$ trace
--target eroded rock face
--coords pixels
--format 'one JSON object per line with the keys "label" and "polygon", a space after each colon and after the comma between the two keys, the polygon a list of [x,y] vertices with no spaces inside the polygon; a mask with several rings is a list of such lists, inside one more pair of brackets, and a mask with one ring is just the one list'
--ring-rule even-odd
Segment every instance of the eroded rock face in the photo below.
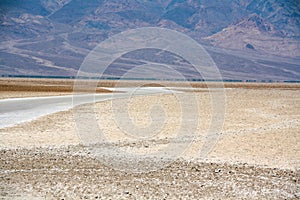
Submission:
{"label": "eroded rock face", "polygon": [[42,0],[41,3],[44,8],[48,11],[52,13],[53,13],[58,10],[71,1],[73,0]]}

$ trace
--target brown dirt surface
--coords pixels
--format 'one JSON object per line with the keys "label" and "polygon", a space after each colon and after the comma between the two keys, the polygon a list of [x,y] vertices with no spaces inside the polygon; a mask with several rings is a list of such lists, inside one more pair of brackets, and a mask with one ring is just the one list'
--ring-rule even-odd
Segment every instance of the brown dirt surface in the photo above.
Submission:
{"label": "brown dirt surface", "polygon": [[[73,90],[74,80],[70,79],[36,79],[14,78],[0,78],[0,99],[9,98],[24,97],[47,96],[55,96],[72,94]],[[95,92],[94,90],[91,92],[102,93],[108,93],[112,91],[99,87],[97,87]],[[79,92],[81,91],[76,91]]]}

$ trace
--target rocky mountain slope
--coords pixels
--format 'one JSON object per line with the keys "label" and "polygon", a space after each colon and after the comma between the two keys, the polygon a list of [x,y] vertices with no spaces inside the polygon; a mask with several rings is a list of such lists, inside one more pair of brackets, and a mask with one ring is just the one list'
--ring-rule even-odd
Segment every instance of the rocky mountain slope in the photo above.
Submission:
{"label": "rocky mountain slope", "polygon": [[[218,0],[214,1],[206,0],[153,0],[149,1],[137,0],[128,1],[110,0],[91,0],[87,1],[77,0],[0,0],[0,9],[1,38],[0,45],[0,74],[6,75],[11,74],[44,75],[76,75],[78,68],[89,51],[102,41],[112,35],[128,29],[142,27],[161,27],[170,28],[187,34],[205,46],[217,64],[222,74],[225,79],[261,79],[284,80],[300,80],[300,74],[300,9],[300,0]],[[181,72],[189,77],[200,78],[186,65]],[[111,76],[118,76],[124,65],[118,64],[111,71]],[[151,51],[143,54],[153,58],[156,54]],[[136,56],[126,55],[132,60],[137,60]]]}
{"label": "rocky mountain slope", "polygon": [[229,49],[241,49],[241,50],[246,48],[254,50],[259,50],[267,54],[279,55],[291,57],[296,57],[300,55],[299,46],[300,42],[290,37],[286,37],[286,33],[284,31],[278,30],[270,23],[269,23],[256,14],[252,14],[247,18],[240,21],[225,28],[221,31],[206,38],[208,40],[214,45],[223,47]]}

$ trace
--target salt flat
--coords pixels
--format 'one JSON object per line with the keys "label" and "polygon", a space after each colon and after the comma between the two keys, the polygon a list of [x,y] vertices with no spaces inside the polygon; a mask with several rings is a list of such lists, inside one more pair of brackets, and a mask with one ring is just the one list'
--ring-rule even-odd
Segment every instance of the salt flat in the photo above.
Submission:
{"label": "salt flat", "polygon": [[58,96],[36,97],[15,98],[11,98],[5,99],[0,100],[0,113],[1,119],[0,124],[0,128],[3,128],[25,122],[33,120],[43,116],[51,114],[56,112],[68,110],[75,106],[76,106],[88,103],[103,101],[115,98],[123,98],[134,95],[148,95],[158,93],[166,93],[171,92],[166,89],[162,88],[143,88],[138,90],[134,90],[134,88],[114,88],[115,92],[121,92],[123,93],[109,94],[105,93],[99,94],[78,94]]}
{"label": "salt flat", "polygon": [[[75,198],[135,198],[146,199],[151,197],[162,198],[182,198],[197,199],[201,198],[244,199],[268,199],[299,198],[299,194],[300,120],[300,94],[298,89],[281,87],[273,88],[266,88],[262,86],[258,88],[233,88],[225,90],[226,98],[226,113],[223,127],[217,142],[205,158],[200,158],[199,155],[211,123],[211,93],[204,89],[192,90],[180,90],[180,93],[168,94],[155,94],[148,96],[135,96],[129,99],[125,98],[104,101],[93,104],[95,118],[107,140],[99,146],[105,154],[101,157],[94,158],[92,149],[81,144],[81,140],[77,132],[74,109],[59,112],[44,116],[32,121],[5,128],[0,129],[1,161],[1,195],[11,197],[26,195],[37,197],[62,198],[70,197]],[[198,124],[193,137],[181,137],[176,134],[180,127],[181,107],[177,95],[186,95],[186,105],[189,105],[189,99],[196,98],[198,103]],[[140,138],[128,133],[121,128],[118,122],[123,116],[116,118],[116,114],[123,112],[125,105],[131,121],[138,127],[143,128],[160,121],[164,122],[157,133],[146,138]],[[186,148],[181,151],[173,160],[164,165],[168,156],[146,157],[152,153],[173,143],[178,144],[186,144]],[[162,166],[158,169],[135,174],[127,170],[134,164],[138,167]],[[164,112],[164,118],[154,118],[151,114],[156,105],[160,105]],[[77,110],[85,111],[90,104],[76,106]],[[116,149],[123,154],[118,155]]]}

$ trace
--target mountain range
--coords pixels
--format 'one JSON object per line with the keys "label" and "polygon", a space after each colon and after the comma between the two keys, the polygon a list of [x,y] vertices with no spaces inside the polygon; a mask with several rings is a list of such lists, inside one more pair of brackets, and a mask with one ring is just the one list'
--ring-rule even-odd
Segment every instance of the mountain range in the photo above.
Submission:
{"label": "mountain range", "polygon": [[[129,1],[111,0],[0,0],[0,23],[1,27],[0,56],[0,75],[33,75],[56,76],[74,76],[88,53],[100,42],[113,35],[129,29],[144,27],[162,27],[172,29],[186,34],[201,44],[209,53],[217,65],[224,79],[285,80],[300,80],[300,0],[158,0],[133,0]],[[107,76],[116,77],[120,76],[120,72],[128,69],[128,65],[134,67],[142,64],[149,60],[153,62],[167,61],[168,52],[158,56],[157,51],[148,50],[142,53],[133,52],[115,61]],[[177,67],[181,73],[190,78],[199,78],[198,74],[191,70],[189,65],[183,62]],[[179,59],[172,55],[174,59]]]}

